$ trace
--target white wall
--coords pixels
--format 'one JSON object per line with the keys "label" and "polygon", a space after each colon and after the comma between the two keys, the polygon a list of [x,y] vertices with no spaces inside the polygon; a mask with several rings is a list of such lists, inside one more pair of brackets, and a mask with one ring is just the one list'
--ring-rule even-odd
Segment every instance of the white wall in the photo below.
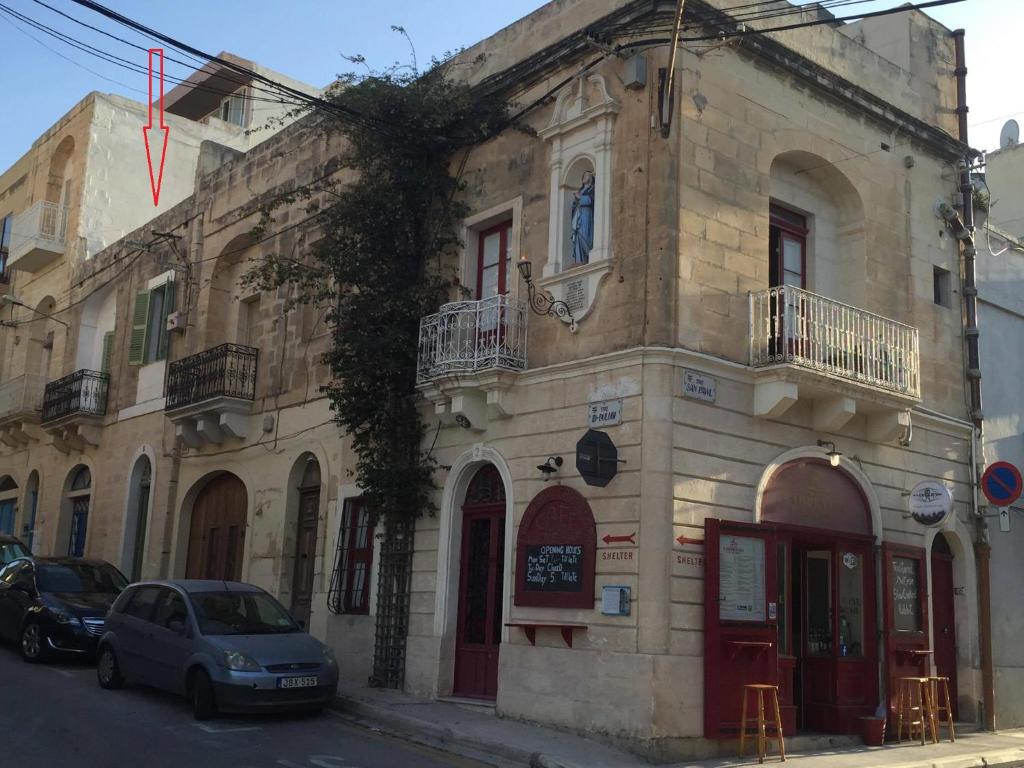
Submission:
{"label": "white wall", "polygon": [[[239,130],[204,125],[173,115],[164,115],[169,129],[168,144],[158,207],[153,204],[142,129],[148,122],[147,106],[118,96],[97,94],[87,153],[85,177],[78,233],[87,240],[88,254],[93,254],[180,202],[193,193],[196,169],[202,142],[209,140],[241,150],[248,149],[249,139]],[[162,141],[159,130],[150,131],[150,143],[154,161],[154,173],[160,169],[158,159]]]}
{"label": "white wall", "polygon": [[[990,254],[983,234],[980,239],[981,251],[978,258],[979,316],[982,333],[979,340],[983,379],[983,401],[985,417],[985,460],[988,465],[1001,459],[1024,469],[1024,357],[1024,253],[1010,249],[997,257]],[[988,519],[988,528],[992,549],[991,558],[993,654],[995,673],[996,722],[999,728],[1024,726],[1024,644],[1019,640],[1024,634],[1024,613],[1021,609],[1020,585],[1024,584],[1024,558],[1019,557],[1024,548],[1024,514],[1011,511],[1011,532],[1001,532],[997,518]],[[1005,244],[993,238],[993,249],[998,252]]]}

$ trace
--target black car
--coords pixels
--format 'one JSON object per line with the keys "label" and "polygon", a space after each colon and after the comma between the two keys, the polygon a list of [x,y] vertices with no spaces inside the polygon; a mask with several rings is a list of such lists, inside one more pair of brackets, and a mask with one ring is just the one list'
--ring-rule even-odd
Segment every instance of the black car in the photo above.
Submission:
{"label": "black car", "polygon": [[0,571],[5,566],[17,559],[23,558],[32,556],[29,550],[18,538],[8,534],[0,533]]}
{"label": "black car", "polygon": [[16,560],[0,570],[0,637],[19,643],[23,659],[30,662],[40,661],[53,653],[89,655],[94,653],[109,608],[128,582],[118,569],[104,561],[73,558],[51,558],[35,557]]}

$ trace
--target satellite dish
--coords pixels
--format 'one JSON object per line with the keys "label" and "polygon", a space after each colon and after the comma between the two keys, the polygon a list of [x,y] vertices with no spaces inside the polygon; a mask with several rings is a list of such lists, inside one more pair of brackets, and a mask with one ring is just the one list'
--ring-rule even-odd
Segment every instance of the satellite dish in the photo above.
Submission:
{"label": "satellite dish", "polygon": [[1003,127],[1000,134],[1000,149],[1005,149],[1009,147],[1015,146],[1019,143],[1020,131],[1019,125],[1016,120],[1011,119],[1006,122]]}

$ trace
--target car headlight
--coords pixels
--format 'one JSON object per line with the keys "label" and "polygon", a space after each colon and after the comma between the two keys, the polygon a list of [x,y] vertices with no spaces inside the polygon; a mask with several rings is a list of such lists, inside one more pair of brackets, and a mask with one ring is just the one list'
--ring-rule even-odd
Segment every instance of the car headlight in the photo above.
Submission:
{"label": "car headlight", "polygon": [[59,609],[51,608],[50,613],[53,618],[58,624],[74,626],[81,626],[81,622],[79,618],[69,613]]}
{"label": "car headlight", "polygon": [[337,662],[335,652],[329,647],[323,644],[322,649],[322,653],[326,661],[330,665],[336,665]]}
{"label": "car headlight", "polygon": [[223,662],[225,666],[232,670],[236,671],[257,672],[262,671],[262,666],[254,660],[242,653],[237,651],[228,650],[223,652]]}

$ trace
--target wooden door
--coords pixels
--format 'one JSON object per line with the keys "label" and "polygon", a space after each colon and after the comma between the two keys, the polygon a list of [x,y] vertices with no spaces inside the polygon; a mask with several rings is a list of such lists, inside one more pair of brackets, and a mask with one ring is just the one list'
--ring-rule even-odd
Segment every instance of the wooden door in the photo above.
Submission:
{"label": "wooden door", "polygon": [[300,491],[295,561],[292,585],[292,595],[291,612],[294,618],[304,627],[308,626],[311,610],[320,496],[319,488]]}
{"label": "wooden door", "polygon": [[509,251],[511,228],[511,220],[479,233],[478,250],[476,299],[479,300],[507,293],[509,289],[510,269]]}
{"label": "wooden door", "polygon": [[949,677],[949,689],[954,718],[957,714],[957,676],[953,568],[953,557],[940,533],[936,538],[931,555],[933,627],[934,635],[934,659],[937,675]]}
{"label": "wooden door", "polygon": [[241,576],[247,512],[247,494],[243,482],[234,475],[224,474],[209,482],[196,499],[192,513],[186,578],[240,581]]}
{"label": "wooden door", "polygon": [[499,650],[503,624],[503,599],[505,531],[505,497],[502,481],[495,467],[489,465],[482,468],[471,481],[463,511],[458,618],[453,691],[455,695],[474,698],[495,699],[497,694]]}
{"label": "wooden door", "polygon": [[891,729],[895,728],[895,698],[898,678],[908,676],[921,676],[929,674],[932,650],[928,632],[928,604],[926,590],[926,554],[922,548],[882,543],[885,648],[887,663],[886,685],[887,703]]}
{"label": "wooden door", "polygon": [[705,737],[712,738],[734,735],[739,731],[743,685],[750,683],[778,684],[778,605],[776,533],[770,526],[737,523],[708,518],[705,524],[705,662],[704,693]]}

